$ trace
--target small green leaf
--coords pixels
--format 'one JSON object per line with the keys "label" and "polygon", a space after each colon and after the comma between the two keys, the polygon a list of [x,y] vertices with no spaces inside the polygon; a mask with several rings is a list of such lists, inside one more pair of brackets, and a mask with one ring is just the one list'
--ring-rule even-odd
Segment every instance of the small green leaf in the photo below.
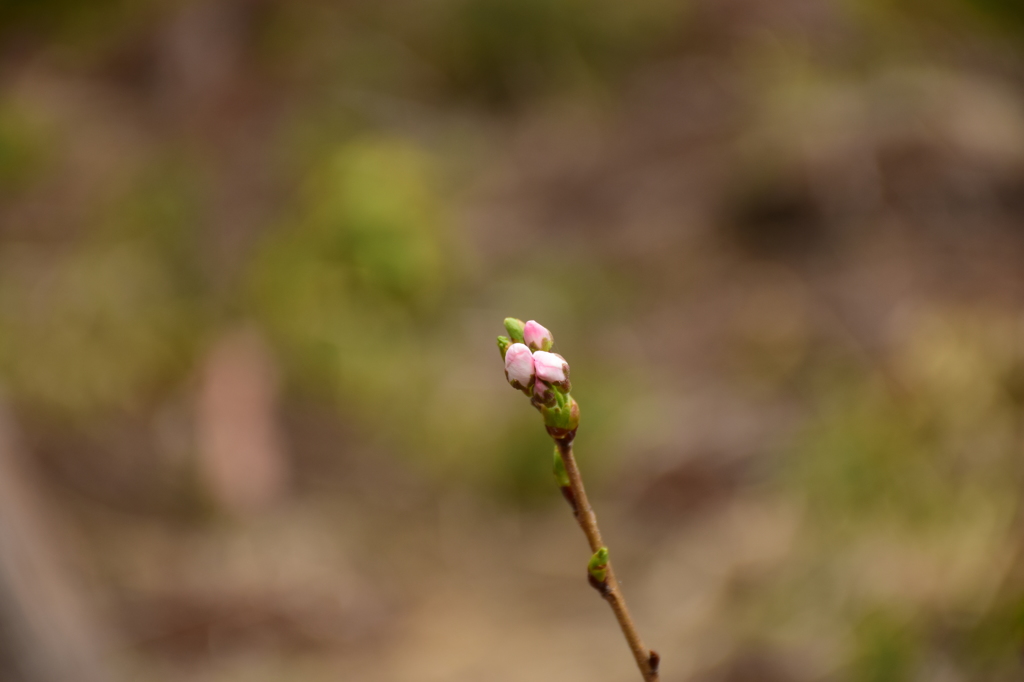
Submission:
{"label": "small green leaf", "polygon": [[588,564],[588,572],[594,579],[600,583],[604,583],[607,579],[608,573],[607,569],[609,554],[607,547],[601,547],[591,558]]}
{"label": "small green leaf", "polygon": [[499,349],[502,359],[504,360],[506,352],[508,348],[511,344],[511,340],[507,337],[503,336],[497,336],[497,345]]}
{"label": "small green leaf", "polygon": [[553,471],[559,486],[565,488],[572,486],[562,458],[557,447],[554,447]]}

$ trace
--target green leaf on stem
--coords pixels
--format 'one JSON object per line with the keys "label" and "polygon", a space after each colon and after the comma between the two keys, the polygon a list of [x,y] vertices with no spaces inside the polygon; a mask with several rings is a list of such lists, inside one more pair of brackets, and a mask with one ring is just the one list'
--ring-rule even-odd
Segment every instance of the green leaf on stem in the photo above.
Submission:
{"label": "green leaf on stem", "polygon": [[571,483],[563,460],[557,446],[554,448],[553,471],[559,486],[563,488],[571,487]]}
{"label": "green leaf on stem", "polygon": [[502,359],[504,360],[506,352],[512,342],[508,337],[504,336],[497,336],[497,345],[499,349]]}
{"label": "green leaf on stem", "polygon": [[607,568],[609,556],[608,547],[601,547],[591,558],[588,564],[588,571],[591,577],[599,583],[603,583],[607,580],[608,574]]}

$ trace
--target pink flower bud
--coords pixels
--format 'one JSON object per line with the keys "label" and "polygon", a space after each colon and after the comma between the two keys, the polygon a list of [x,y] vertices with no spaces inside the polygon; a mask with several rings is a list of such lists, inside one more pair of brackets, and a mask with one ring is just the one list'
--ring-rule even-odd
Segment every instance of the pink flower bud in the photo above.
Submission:
{"label": "pink flower bud", "polygon": [[550,331],[535,321],[531,320],[525,324],[523,334],[525,343],[531,350],[536,351],[540,350],[549,351],[553,345],[553,336]]}
{"label": "pink flower bud", "polygon": [[543,406],[552,407],[556,404],[556,399],[552,390],[543,382],[537,380],[535,382],[533,395],[531,403],[539,409]]}
{"label": "pink flower bud", "polygon": [[560,355],[544,351],[536,351],[533,355],[534,366],[537,380],[546,382],[559,387],[563,390],[569,390],[569,366]]}
{"label": "pink flower bud", "polygon": [[534,394],[536,396],[542,401],[546,399],[548,391],[548,387],[538,379],[535,383]]}
{"label": "pink flower bud", "polygon": [[524,391],[527,395],[531,393],[535,379],[534,359],[528,347],[521,343],[515,343],[507,348],[505,355],[505,370],[506,378],[513,387]]}

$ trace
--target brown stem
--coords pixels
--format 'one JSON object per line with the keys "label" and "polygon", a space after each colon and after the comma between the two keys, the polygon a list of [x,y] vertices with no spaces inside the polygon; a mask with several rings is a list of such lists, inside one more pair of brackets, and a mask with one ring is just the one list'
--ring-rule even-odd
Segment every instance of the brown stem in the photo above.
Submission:
{"label": "brown stem", "polygon": [[[610,561],[607,566],[607,587],[602,594],[613,610],[638,666],[646,682],[657,682],[659,678],[658,669],[660,658],[656,652],[645,647],[630,615]],[[580,473],[573,455],[571,441],[557,440],[558,450],[566,469],[576,504],[576,517],[590,545],[592,552],[597,552],[604,545],[595,515],[586,494]]]}

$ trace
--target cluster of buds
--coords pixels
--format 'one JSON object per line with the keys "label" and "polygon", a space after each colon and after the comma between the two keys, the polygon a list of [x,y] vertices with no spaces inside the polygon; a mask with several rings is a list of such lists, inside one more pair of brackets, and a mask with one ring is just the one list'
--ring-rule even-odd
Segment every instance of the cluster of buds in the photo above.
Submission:
{"label": "cluster of buds", "polygon": [[540,411],[549,434],[557,441],[571,442],[575,435],[579,420],[579,407],[570,394],[569,365],[561,355],[550,352],[554,342],[551,332],[535,321],[531,320],[525,323],[515,318],[508,318],[503,322],[509,336],[498,336],[498,346],[505,364],[505,375],[511,385],[531,398],[531,403]]}

